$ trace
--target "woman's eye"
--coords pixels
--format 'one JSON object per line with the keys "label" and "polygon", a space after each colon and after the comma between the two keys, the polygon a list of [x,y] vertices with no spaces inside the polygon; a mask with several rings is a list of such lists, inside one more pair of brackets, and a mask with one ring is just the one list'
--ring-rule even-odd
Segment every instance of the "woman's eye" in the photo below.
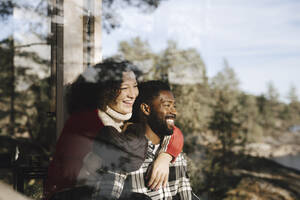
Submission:
{"label": "woman's eye", "polygon": [[128,87],[121,87],[120,90],[124,90],[128,89]]}

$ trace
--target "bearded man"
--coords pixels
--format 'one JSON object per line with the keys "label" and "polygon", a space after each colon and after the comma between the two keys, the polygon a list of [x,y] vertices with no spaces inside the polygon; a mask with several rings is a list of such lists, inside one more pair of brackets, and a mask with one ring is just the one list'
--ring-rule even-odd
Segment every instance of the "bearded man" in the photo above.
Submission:
{"label": "bearded man", "polygon": [[150,174],[152,168],[152,164],[159,152],[164,137],[168,137],[173,134],[174,131],[180,131],[175,125],[175,121],[177,113],[175,104],[175,100],[169,86],[163,82],[159,81],[149,81],[140,84],[139,89],[140,93],[135,102],[133,109],[133,115],[130,121],[135,124],[139,124],[143,125],[146,137],[148,142],[146,158],[141,167],[137,170],[128,174],[124,184],[124,188],[121,196],[126,197],[126,194],[135,193],[142,193],[154,200],[165,199],[180,199],[184,200],[189,199],[199,199],[192,192],[189,179],[187,173],[187,163],[182,153],[169,165],[169,181],[162,187],[155,189],[148,187],[158,180],[148,180],[148,174]]}

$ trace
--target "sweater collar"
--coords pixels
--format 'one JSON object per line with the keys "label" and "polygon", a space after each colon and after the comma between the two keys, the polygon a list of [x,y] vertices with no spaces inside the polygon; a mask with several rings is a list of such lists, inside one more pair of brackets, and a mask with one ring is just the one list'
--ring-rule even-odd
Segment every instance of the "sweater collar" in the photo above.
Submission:
{"label": "sweater collar", "polygon": [[111,108],[107,106],[107,108],[105,112],[99,109],[98,112],[98,114],[101,120],[105,126],[111,126],[115,128],[120,132],[122,131],[123,122],[130,119],[132,114],[133,113],[124,114],[126,115],[117,112],[112,109]]}
{"label": "sweater collar", "polygon": [[114,119],[121,121],[125,121],[130,119],[132,115],[132,113],[124,114],[119,113],[112,109],[108,106],[107,105],[106,113]]}

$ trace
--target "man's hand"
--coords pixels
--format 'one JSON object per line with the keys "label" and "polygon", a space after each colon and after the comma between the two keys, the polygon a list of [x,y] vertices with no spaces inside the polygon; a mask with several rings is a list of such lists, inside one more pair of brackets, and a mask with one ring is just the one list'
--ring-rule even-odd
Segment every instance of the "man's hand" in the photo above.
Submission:
{"label": "man's hand", "polygon": [[157,158],[154,162],[152,170],[152,172],[150,180],[148,183],[148,187],[149,187],[152,189],[158,190],[161,186],[166,187],[166,185],[168,181],[169,173],[169,163],[171,162],[172,158],[172,157],[170,154],[166,153],[162,152],[164,153],[160,153]]}

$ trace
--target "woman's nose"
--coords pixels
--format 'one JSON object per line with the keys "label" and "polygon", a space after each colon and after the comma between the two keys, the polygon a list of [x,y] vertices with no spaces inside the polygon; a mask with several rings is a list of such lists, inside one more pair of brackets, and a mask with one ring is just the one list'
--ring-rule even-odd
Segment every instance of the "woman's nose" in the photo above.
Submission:
{"label": "woman's nose", "polygon": [[128,91],[128,96],[131,98],[136,98],[138,93],[136,88],[134,87],[130,87]]}

